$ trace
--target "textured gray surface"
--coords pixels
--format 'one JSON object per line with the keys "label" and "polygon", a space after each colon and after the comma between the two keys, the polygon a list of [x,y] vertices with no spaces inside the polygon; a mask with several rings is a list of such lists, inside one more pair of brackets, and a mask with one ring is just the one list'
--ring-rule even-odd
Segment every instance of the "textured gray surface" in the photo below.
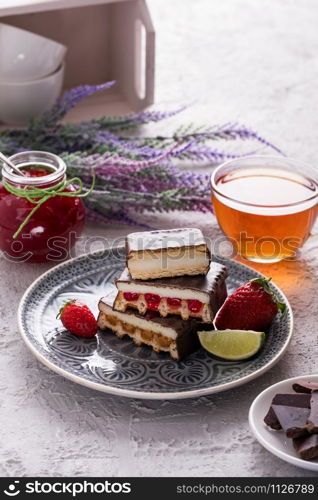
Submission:
{"label": "textured gray surface", "polygon": [[[0,385],[1,400],[0,429],[0,475],[98,475],[263,476],[309,476],[314,474],[289,465],[270,454],[257,443],[250,433],[247,420],[248,410],[253,399],[261,390],[282,379],[317,371],[318,238],[311,237],[298,261],[255,267],[273,278],[288,296],[295,313],[295,334],[286,355],[272,370],[252,383],[228,392],[195,400],[172,402],[145,402],[107,396],[73,384],[41,366],[23,344],[16,327],[16,313],[18,302],[26,287],[48,267],[0,261],[1,290]],[[317,126],[318,38],[317,34],[318,6],[316,1],[268,0],[261,2],[250,0],[225,0],[221,2],[182,0],[150,0],[150,5],[158,33],[157,80],[157,102],[164,106],[197,99],[196,105],[187,112],[187,118],[194,121],[211,123],[238,120],[254,127],[281,147],[290,155],[313,162],[316,156]],[[219,234],[214,218],[208,215],[192,215],[191,222],[212,237]],[[128,228],[87,228],[86,236],[100,234],[112,239],[129,232]],[[152,224],[168,227],[177,223],[175,218],[159,216],[151,219]],[[190,216],[179,215],[178,225],[190,224]],[[78,245],[77,252],[82,253],[83,243]]]}

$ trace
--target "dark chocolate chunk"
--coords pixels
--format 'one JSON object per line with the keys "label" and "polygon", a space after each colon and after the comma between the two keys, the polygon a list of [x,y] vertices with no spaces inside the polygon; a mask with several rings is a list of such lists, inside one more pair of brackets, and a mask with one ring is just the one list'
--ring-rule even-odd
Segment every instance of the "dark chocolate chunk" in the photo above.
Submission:
{"label": "dark chocolate chunk", "polygon": [[273,399],[271,404],[274,405],[280,405],[293,407],[304,408],[310,408],[310,402],[311,396],[308,394],[302,394],[284,393],[280,393],[275,395]]}
{"label": "dark chocolate chunk", "polygon": [[[280,394],[276,394],[273,399],[271,405],[280,405],[293,407],[304,408],[310,408],[310,401],[311,397],[310,394],[301,394],[285,393]],[[276,430],[280,430],[281,426],[271,406],[269,410],[264,419],[265,424],[271,428]]]}
{"label": "dark chocolate chunk", "polygon": [[264,416],[264,421],[267,426],[275,430],[280,430],[281,428],[281,426],[272,407],[270,407],[265,417]]}
{"label": "dark chocolate chunk", "polygon": [[308,429],[310,433],[318,433],[318,391],[314,390],[313,392],[312,390],[310,405],[311,403],[310,416],[309,414],[307,425],[308,423]]}
{"label": "dark chocolate chunk", "polygon": [[303,380],[299,380],[292,385],[293,390],[298,393],[310,393],[315,390],[318,390],[318,383],[312,382],[307,382]]}
{"label": "dark chocolate chunk", "polygon": [[287,437],[294,438],[300,437],[308,434],[307,425],[307,420],[310,413],[310,409],[279,405],[272,405],[272,408],[275,413],[278,420]]}
{"label": "dark chocolate chunk", "polygon": [[311,434],[310,436],[293,439],[293,444],[296,451],[302,459],[306,460],[310,460],[314,458],[318,457],[318,434]]}

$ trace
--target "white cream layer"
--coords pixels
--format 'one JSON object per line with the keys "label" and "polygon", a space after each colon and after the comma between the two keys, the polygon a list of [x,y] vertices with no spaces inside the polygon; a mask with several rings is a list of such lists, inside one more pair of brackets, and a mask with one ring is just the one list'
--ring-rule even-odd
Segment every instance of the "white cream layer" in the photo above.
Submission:
{"label": "white cream layer", "polygon": [[128,264],[129,270],[145,272],[158,271],[160,270],[165,271],[171,271],[179,269],[187,270],[193,268],[199,268],[205,266],[209,267],[209,260],[208,255],[204,252],[196,252],[195,254],[189,255],[185,255],[181,257],[169,257],[167,253],[160,254],[155,258],[153,258],[138,256],[129,259]]}
{"label": "white cream layer", "polygon": [[143,319],[136,316],[113,310],[111,307],[104,303],[101,298],[99,305],[99,310],[106,314],[107,316],[111,316],[117,318],[122,321],[129,324],[134,326],[134,327],[146,330],[150,330],[154,333],[163,335],[172,339],[176,339],[177,335],[175,331],[171,328],[160,325],[157,323],[150,320]]}

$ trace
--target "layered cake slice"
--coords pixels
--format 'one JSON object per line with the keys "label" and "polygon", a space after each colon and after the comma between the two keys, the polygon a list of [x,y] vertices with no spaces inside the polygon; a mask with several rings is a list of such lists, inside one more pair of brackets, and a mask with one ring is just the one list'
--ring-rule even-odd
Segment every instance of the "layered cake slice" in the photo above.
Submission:
{"label": "layered cake slice", "polygon": [[132,279],[137,279],[144,280],[178,276],[205,274],[209,271],[210,253],[207,244],[201,231],[195,228],[181,228],[183,229],[162,230],[132,233],[126,237],[126,247],[127,265]]}
{"label": "layered cake slice", "polygon": [[116,295],[116,290],[111,290],[107,295],[100,300],[99,307],[98,326],[102,329],[110,329],[120,338],[127,334],[138,346],[145,344],[151,347],[155,352],[168,352],[173,359],[179,360],[197,350],[200,346],[196,332],[202,327],[202,323],[194,319],[186,321],[177,316],[161,317],[156,312],[150,311],[144,316],[133,310],[129,309],[125,312],[115,311],[113,306]]}
{"label": "layered cake slice", "polygon": [[171,314],[176,314],[181,316],[185,321],[191,317],[196,318],[206,323],[211,323],[216,313],[223,303],[227,295],[225,280],[228,275],[226,267],[213,261],[206,275],[190,276],[170,278],[162,278],[151,281],[133,280],[127,267],[116,282],[118,293],[114,305],[115,310],[124,312],[129,307],[137,309],[140,314],[144,315],[147,310],[158,311],[161,316],[165,317]]}

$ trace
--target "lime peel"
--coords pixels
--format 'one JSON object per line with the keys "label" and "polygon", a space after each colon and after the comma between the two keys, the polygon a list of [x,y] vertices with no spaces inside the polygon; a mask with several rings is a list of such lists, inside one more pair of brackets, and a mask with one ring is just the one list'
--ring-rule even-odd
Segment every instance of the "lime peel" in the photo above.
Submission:
{"label": "lime peel", "polygon": [[202,331],[198,332],[199,339],[202,346],[205,349],[210,353],[220,358],[228,360],[236,361],[248,359],[257,353],[263,345],[266,333],[249,330],[213,330],[211,331]]}

